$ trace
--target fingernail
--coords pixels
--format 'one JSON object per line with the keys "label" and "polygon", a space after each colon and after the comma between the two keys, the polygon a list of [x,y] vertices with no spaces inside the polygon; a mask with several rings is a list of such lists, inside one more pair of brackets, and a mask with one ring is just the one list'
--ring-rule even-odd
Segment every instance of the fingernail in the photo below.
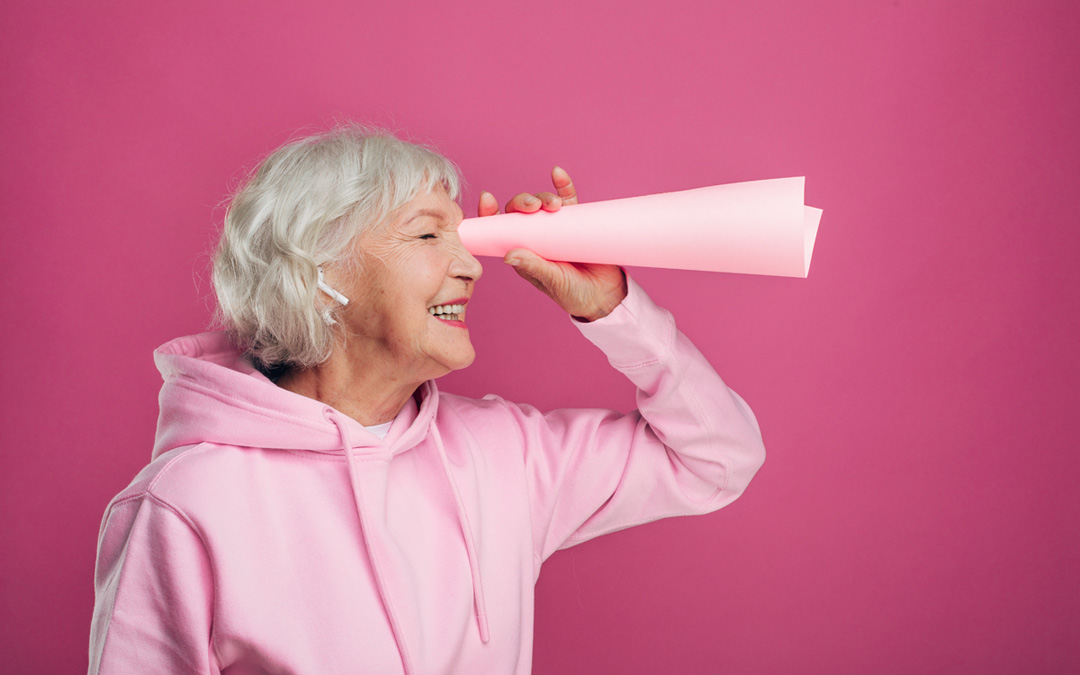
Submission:
{"label": "fingernail", "polygon": [[539,201],[536,197],[532,196],[527,196],[524,200],[525,204],[530,206],[535,204],[539,202]]}
{"label": "fingernail", "polygon": [[517,258],[511,258],[506,260],[507,264],[511,265],[512,266],[517,267],[521,261]]}

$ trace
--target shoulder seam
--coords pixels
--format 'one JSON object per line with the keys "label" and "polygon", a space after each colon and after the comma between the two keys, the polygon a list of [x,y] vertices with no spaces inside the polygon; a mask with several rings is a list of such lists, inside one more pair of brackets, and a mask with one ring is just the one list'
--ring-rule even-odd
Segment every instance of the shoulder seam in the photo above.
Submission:
{"label": "shoulder seam", "polygon": [[[209,650],[218,663],[222,663],[221,655],[217,651],[216,633],[218,610],[218,599],[219,577],[215,561],[210,548],[202,532],[187,514],[181,509],[160,496],[150,492],[149,487],[144,496],[152,503],[170,512],[185,524],[199,540],[205,553],[211,572],[213,585],[211,623],[209,637]],[[173,459],[170,465],[179,458]]]}
{"label": "shoulder seam", "polygon": [[[171,513],[185,525],[198,539],[211,570],[211,579],[213,584],[209,639],[209,654],[220,664],[222,660],[220,655],[217,651],[216,631],[219,612],[217,588],[219,587],[219,578],[214,558],[203,534],[193,521],[180,509],[163,498],[150,492],[150,487],[136,494],[117,501],[110,505],[106,517],[116,508],[135,501],[144,501],[161,508]],[[106,636],[102,642],[102,648],[108,640],[108,629],[106,629]]]}
{"label": "shoulder seam", "polygon": [[167,464],[157,473],[145,488],[144,492],[148,494],[152,494],[156,484],[171,468],[176,463],[180,461],[194,451],[209,444],[205,441],[193,445],[173,458],[169,460]]}

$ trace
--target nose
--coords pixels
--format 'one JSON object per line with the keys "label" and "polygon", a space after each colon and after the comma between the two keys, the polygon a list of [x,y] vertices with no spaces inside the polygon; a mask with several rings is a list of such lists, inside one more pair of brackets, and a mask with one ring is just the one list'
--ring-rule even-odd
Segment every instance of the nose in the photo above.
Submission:
{"label": "nose", "polygon": [[481,263],[465,248],[460,239],[455,236],[455,244],[453,254],[453,259],[450,270],[451,276],[468,281],[475,282],[481,277],[483,270]]}

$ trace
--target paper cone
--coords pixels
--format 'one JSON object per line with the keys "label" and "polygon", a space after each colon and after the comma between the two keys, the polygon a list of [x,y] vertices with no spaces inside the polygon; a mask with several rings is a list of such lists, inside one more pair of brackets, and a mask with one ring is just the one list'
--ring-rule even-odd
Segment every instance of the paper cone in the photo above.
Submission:
{"label": "paper cone", "polygon": [[654,195],[564,206],[559,212],[515,213],[463,220],[459,230],[463,244],[475,255],[503,257],[511,248],[527,248],[550,260],[797,277],[806,278],[822,210],[804,205],[804,177],[796,177],[730,184]]}

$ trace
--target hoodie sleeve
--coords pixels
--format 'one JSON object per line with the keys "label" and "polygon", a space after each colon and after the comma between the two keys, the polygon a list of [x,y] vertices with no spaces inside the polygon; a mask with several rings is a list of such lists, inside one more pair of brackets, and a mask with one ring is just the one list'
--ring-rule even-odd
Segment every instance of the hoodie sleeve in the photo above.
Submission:
{"label": "hoodie sleeve", "polygon": [[526,477],[531,497],[534,549],[541,562],[555,551],[610,532],[670,516],[700,514],[718,509],[738,498],[764,460],[764,449],[756,420],[746,403],[728,388],[700,352],[676,328],[670,313],[654,304],[634,281],[628,278],[628,297],[606,318],[578,326],[582,333],[606,354],[610,363],[636,385],[638,410],[626,415],[604,410],[557,410],[543,415],[528,406],[510,406],[525,436]]}
{"label": "hoodie sleeve", "polygon": [[91,630],[89,673],[102,675],[147,673],[206,674],[219,672],[210,651],[210,640],[213,594],[211,564],[201,539],[190,524],[180,513],[149,493],[116,501],[106,513],[99,539],[98,563],[95,573],[95,607]]}

